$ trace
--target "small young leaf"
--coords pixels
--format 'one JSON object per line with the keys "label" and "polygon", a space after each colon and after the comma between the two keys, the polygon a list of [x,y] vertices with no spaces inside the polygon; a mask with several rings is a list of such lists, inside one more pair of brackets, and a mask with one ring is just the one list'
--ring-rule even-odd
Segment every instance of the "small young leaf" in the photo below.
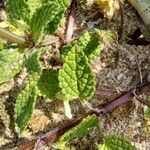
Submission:
{"label": "small young leaf", "polygon": [[30,119],[31,119],[32,115],[35,105],[38,92],[37,83],[36,83],[38,78],[35,74],[30,77],[29,78],[26,85],[25,89],[18,95],[15,106],[15,121],[20,130],[20,132],[21,132],[26,129],[26,128],[28,124]]}
{"label": "small young leaf", "polygon": [[42,33],[48,24],[50,22],[52,23],[50,24],[55,24],[55,20],[57,19],[61,19],[60,14],[61,16],[63,15],[59,12],[63,12],[63,14],[64,14],[70,3],[70,0],[52,0],[50,1],[46,0],[42,3],[44,4],[39,8],[38,8],[32,17],[30,25],[31,27],[31,29],[33,36],[34,41],[37,42],[39,39]]}
{"label": "small young leaf", "polygon": [[84,54],[85,54],[89,61],[90,62],[96,59],[98,55],[99,55],[101,50],[103,47],[103,43],[100,43],[100,41],[94,34],[87,32],[77,40],[74,41],[64,46],[61,51],[62,53],[61,52],[61,57],[64,59],[67,54],[71,49],[74,45],[78,45],[79,48],[83,50]]}
{"label": "small young leaf", "polygon": [[6,12],[10,20],[13,24],[17,25],[18,22],[16,22],[21,20],[27,23],[29,20],[30,14],[29,16],[30,12],[29,7],[27,1],[25,0],[6,0],[5,3],[6,8]]}
{"label": "small young leaf", "polygon": [[51,70],[43,70],[42,75],[41,75],[39,80],[38,83],[38,87],[40,91],[40,92],[42,95],[46,95],[47,97],[51,99],[55,99],[55,96],[56,94],[59,90],[59,85],[58,76],[58,72],[59,71],[55,70],[49,69]]}
{"label": "small young leaf", "polygon": [[58,145],[61,147],[64,147],[66,143],[67,143],[76,138],[80,138],[81,139],[85,137],[94,127],[98,127],[99,120],[98,119],[94,114],[93,116],[89,116],[84,119],[79,125],[71,129],[62,136],[60,138],[58,141]]}
{"label": "small young leaf", "polygon": [[72,100],[77,98],[86,99],[90,99],[93,94],[95,90],[95,76],[89,63],[87,58],[83,52],[78,46],[74,46],[68,53],[66,57],[65,58],[64,63],[62,69],[59,70],[59,85],[61,89],[62,90],[58,93],[57,94],[57,98],[63,100]]}
{"label": "small young leaf", "polygon": [[122,137],[116,136],[117,135],[113,135],[111,136],[107,136],[109,137],[105,138],[105,140],[104,144],[100,145],[102,144],[98,145],[98,150],[136,150],[136,148],[127,140]]}
{"label": "small young leaf", "polygon": [[10,48],[10,49],[0,51],[0,84],[1,84],[8,81],[12,78],[18,73],[19,73],[22,68],[23,60],[23,55],[24,54],[20,53],[18,49],[14,49]]}

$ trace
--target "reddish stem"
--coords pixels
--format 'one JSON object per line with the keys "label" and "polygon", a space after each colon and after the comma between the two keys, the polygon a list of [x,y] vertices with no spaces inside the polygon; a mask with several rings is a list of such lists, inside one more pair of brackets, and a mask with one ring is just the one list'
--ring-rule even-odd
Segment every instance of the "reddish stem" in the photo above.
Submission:
{"label": "reddish stem", "polygon": [[[150,92],[150,83],[146,83],[146,84],[139,86],[132,90],[131,91],[122,93],[122,94],[114,99],[103,104],[101,104],[93,108],[91,111],[84,115],[78,118],[73,119],[64,125],[60,127],[56,128],[40,137],[41,142],[40,146],[42,146],[51,142],[54,142],[56,140],[67,131],[73,127],[74,127],[79,124],[82,120],[84,118],[88,116],[88,115],[92,115],[95,114],[97,116],[103,115],[109,112],[110,112],[116,108],[123,105],[128,102],[132,100],[134,96],[137,96],[146,93]],[[35,138],[37,139],[34,139],[26,144],[25,144],[18,149],[22,150],[30,150],[34,148],[36,142],[38,141],[39,137]]]}
{"label": "reddish stem", "polygon": [[66,33],[64,41],[67,43],[71,41],[73,35],[74,25],[75,18],[77,5],[77,0],[72,0],[71,7],[70,6],[70,11],[68,19],[68,25],[67,23]]}

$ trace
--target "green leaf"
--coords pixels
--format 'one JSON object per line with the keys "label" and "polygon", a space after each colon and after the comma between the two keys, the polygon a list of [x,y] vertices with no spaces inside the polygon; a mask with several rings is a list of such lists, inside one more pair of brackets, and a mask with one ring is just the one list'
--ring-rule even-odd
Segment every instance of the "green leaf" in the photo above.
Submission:
{"label": "green leaf", "polygon": [[71,129],[62,136],[60,138],[58,141],[59,148],[60,146],[62,150],[65,145],[66,144],[72,140],[76,138],[80,138],[81,139],[83,138],[90,133],[90,132],[94,127],[98,127],[99,120],[98,119],[94,114],[93,116],[89,116],[84,119],[83,119],[81,123],[75,127]]}
{"label": "green leaf", "polygon": [[38,92],[38,89],[36,84],[37,80],[37,75],[33,75],[29,77],[27,83],[26,82],[26,87],[24,89],[18,96],[16,100],[15,109],[15,121],[20,130],[20,132],[21,132],[26,129],[27,126],[32,116],[33,111],[35,106],[36,101]]}
{"label": "green leaf", "polygon": [[30,74],[34,72],[40,72],[41,71],[41,67],[39,57],[39,52],[37,51],[34,52],[28,55],[25,62],[25,67],[26,65],[27,70]]}
{"label": "green leaf", "polygon": [[114,135],[111,136],[107,136],[109,137],[105,138],[105,140],[104,144],[100,145],[102,144],[98,145],[98,150],[136,150],[136,148],[131,144],[132,143],[125,139],[125,138]]}
{"label": "green leaf", "polygon": [[63,10],[59,12],[55,18],[55,19],[48,23],[47,27],[45,29],[45,33],[47,34],[51,34],[57,30],[55,29],[57,29],[60,22],[61,18],[63,18],[64,14],[64,10]]}
{"label": "green leaf", "polygon": [[[147,107],[144,113],[145,113],[146,117],[150,118],[150,107],[149,108],[147,105]],[[150,96],[148,96],[148,101],[149,107],[150,105]]]}
{"label": "green leaf", "polygon": [[18,49],[14,49],[10,48],[11,49],[7,49],[0,51],[0,84],[1,84],[10,80],[11,79],[17,74],[21,71],[23,62],[23,54],[19,52],[19,50]]}
{"label": "green leaf", "polygon": [[30,12],[29,7],[27,1],[28,0],[6,0],[5,3],[6,8],[6,12],[10,20],[13,24],[17,25],[18,21],[22,20],[23,21],[27,23],[29,20],[30,14],[29,16]]}
{"label": "green leaf", "polygon": [[33,35],[33,38],[35,42],[39,42],[38,41],[42,33],[50,21],[50,24],[54,24],[52,25],[55,26],[54,23],[55,25],[55,19],[56,21],[59,17],[59,22],[61,18],[60,15],[62,16],[63,15],[59,12],[62,12],[64,14],[70,3],[70,0],[54,0],[48,1],[50,0],[46,0],[42,3],[44,4],[39,8],[38,8],[32,17],[30,25],[31,26],[31,30]]}
{"label": "green leaf", "polygon": [[94,34],[87,32],[85,34],[81,36],[82,37],[64,46],[61,51],[62,52],[61,55],[62,59],[66,59],[64,58],[68,55],[67,54],[71,49],[74,45],[78,45],[79,48],[83,50],[84,54],[85,54],[89,61],[90,62],[96,59],[98,55],[99,55],[101,50],[103,47],[103,43],[100,43],[100,41]]}
{"label": "green leaf", "polygon": [[26,67],[28,72],[31,74],[35,72],[40,73],[42,69],[40,61],[40,58],[41,54],[49,50],[49,47],[45,47],[43,48],[44,47],[35,49],[31,52],[26,54],[25,64],[25,68]]}
{"label": "green leaf", "polygon": [[39,80],[38,83],[38,87],[40,91],[40,92],[42,95],[46,95],[47,97],[51,99],[55,99],[56,95],[56,94],[59,90],[60,89],[59,87],[58,72],[59,71],[55,70],[49,69],[51,70],[43,70],[42,75],[41,75]]}
{"label": "green leaf", "polygon": [[[58,3],[63,7],[61,8],[65,8],[65,9],[60,10],[54,20],[50,21],[45,29],[45,33],[49,34],[53,34],[51,33],[55,32],[56,28],[57,29],[61,19],[63,18],[66,8],[67,8],[68,8],[69,4],[70,4],[69,1],[65,0],[61,1],[63,0],[57,0],[57,3]],[[56,1],[56,0],[52,0],[55,1]]]}
{"label": "green leaf", "polygon": [[30,74],[34,72],[40,72],[41,70],[41,66],[39,58],[40,56],[40,52],[35,50],[36,51],[34,51],[31,53],[27,54],[25,61],[25,66],[27,69],[27,70]]}
{"label": "green leaf", "polygon": [[145,113],[146,117],[150,118],[150,107],[148,107],[145,111]]}
{"label": "green leaf", "polygon": [[89,63],[87,58],[83,52],[78,46],[74,46],[68,53],[66,57],[65,58],[64,63],[62,69],[59,70],[59,85],[61,89],[62,90],[58,93],[57,94],[57,98],[63,100],[72,100],[77,98],[86,99],[90,99],[93,94],[95,90],[95,76]]}
{"label": "green leaf", "polygon": [[44,0],[45,3],[49,2],[52,1],[50,2],[55,2],[60,5],[63,9],[66,9],[70,4],[70,0]]}
{"label": "green leaf", "polygon": [[36,9],[41,7],[43,2],[43,0],[27,0],[27,2],[29,6],[30,12],[30,16],[32,16],[36,11]]}

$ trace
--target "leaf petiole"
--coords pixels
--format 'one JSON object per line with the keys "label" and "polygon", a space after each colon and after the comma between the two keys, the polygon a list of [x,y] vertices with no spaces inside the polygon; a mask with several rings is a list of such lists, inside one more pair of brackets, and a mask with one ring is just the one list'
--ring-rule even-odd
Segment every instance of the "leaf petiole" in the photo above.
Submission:
{"label": "leaf petiole", "polygon": [[0,38],[1,38],[13,43],[16,43],[21,46],[28,47],[29,45],[29,44],[25,38],[17,35],[13,33],[12,33],[6,29],[2,28],[0,28]]}
{"label": "leaf petiole", "polygon": [[73,117],[71,112],[71,108],[69,102],[70,101],[65,101],[63,102],[64,106],[64,109],[66,117],[68,117],[70,119],[74,118]]}

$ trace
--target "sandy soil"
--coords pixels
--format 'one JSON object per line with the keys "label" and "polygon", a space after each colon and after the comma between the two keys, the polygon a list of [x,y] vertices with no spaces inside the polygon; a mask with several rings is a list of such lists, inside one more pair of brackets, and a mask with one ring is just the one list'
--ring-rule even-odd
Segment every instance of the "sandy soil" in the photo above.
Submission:
{"label": "sandy soil", "polygon": [[[150,81],[150,46],[135,46],[127,44],[128,36],[134,32],[137,27],[140,27],[145,36],[148,36],[147,32],[140,18],[136,12],[129,3],[125,3],[123,7],[124,9],[123,15],[125,20],[124,25],[125,26],[123,35],[122,39],[119,43],[112,47],[107,47],[102,51],[100,56],[95,64],[98,69],[98,87],[102,87],[109,88],[115,91],[119,94],[123,91],[127,91],[134,87],[138,84]],[[22,83],[24,78],[24,72],[17,77],[15,79],[4,85],[0,86],[0,110],[4,109],[3,114],[0,115],[0,150],[18,149],[19,144],[20,145],[35,135],[39,135],[46,132],[50,130],[54,127],[63,123],[67,119],[64,115],[63,104],[59,101],[48,101],[43,97],[39,97],[37,102],[36,109],[27,131],[26,137],[22,138],[19,138],[14,128],[13,117],[13,108],[16,96],[21,88]],[[113,111],[113,112],[107,115],[100,119],[100,130],[96,129],[90,133],[87,137],[80,141],[76,140],[72,141],[72,144],[79,150],[91,150],[95,149],[96,145],[93,143],[102,141],[102,137],[107,136],[105,135],[115,134],[123,136],[129,139],[134,143],[138,150],[150,150],[150,119],[146,118],[144,115],[145,106],[137,101],[137,99],[146,99],[147,95],[143,95],[135,98],[134,101]],[[76,19],[76,28],[75,33],[79,35],[79,31],[91,30],[95,27],[102,29],[108,29],[117,32],[119,27],[120,21],[120,15],[116,13],[111,22],[106,21],[98,11],[95,6],[81,5],[78,9],[78,13]],[[79,116],[87,111],[88,107],[83,107],[79,101],[75,101],[71,103],[72,112],[74,117]],[[95,94],[91,100],[90,103],[95,105],[107,100],[111,100],[113,97],[103,97],[99,94]]]}

